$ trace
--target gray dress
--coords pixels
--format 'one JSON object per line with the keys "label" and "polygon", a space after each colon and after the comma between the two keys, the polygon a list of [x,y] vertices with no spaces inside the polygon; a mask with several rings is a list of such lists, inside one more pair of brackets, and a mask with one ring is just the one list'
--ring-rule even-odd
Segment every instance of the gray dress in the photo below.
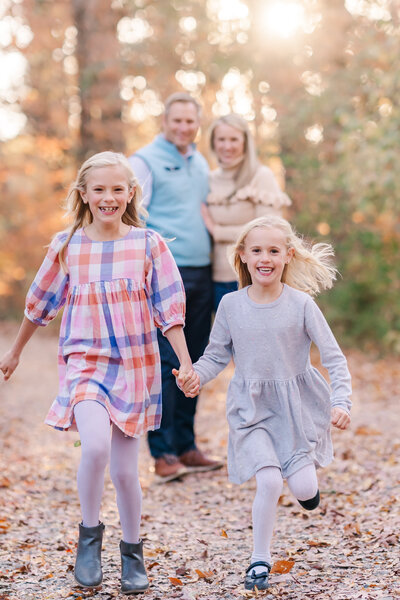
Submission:
{"label": "gray dress", "polygon": [[[242,483],[248,480],[262,467],[275,466],[281,469],[284,479],[306,465],[327,466],[333,457],[330,429],[330,407],[337,406],[350,411],[351,380],[346,360],[319,308],[309,295],[285,285],[282,293],[276,301],[268,304],[257,304],[249,298],[247,288],[225,295],[220,303],[205,353],[194,365],[202,386],[215,377],[233,358],[235,365],[235,372],[229,386],[227,398],[227,417],[229,425],[228,460],[229,479],[235,483]],[[310,362],[311,341],[319,348],[322,364],[328,369],[331,386]]]}

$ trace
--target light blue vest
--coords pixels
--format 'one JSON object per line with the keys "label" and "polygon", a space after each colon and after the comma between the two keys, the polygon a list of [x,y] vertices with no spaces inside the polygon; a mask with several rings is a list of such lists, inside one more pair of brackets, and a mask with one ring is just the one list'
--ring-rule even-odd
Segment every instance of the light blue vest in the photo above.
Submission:
{"label": "light blue vest", "polygon": [[208,191],[208,166],[206,160],[198,151],[194,151],[192,156],[185,158],[180,154],[175,145],[168,141],[160,133],[153,142],[141,149],[136,154],[146,163],[152,174],[152,195],[147,209],[149,214],[147,221],[147,226],[161,234],[165,239],[174,241],[169,242],[169,247],[179,267],[187,266],[196,267],[209,265],[211,249],[210,238],[200,212],[201,203],[205,201]]}

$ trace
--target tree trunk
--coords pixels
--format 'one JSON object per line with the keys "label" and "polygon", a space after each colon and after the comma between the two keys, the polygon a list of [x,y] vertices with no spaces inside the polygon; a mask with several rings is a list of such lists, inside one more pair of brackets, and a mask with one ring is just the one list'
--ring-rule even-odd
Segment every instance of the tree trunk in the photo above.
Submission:
{"label": "tree trunk", "polygon": [[79,73],[79,84],[81,103],[81,123],[80,128],[81,146],[78,152],[81,161],[94,153],[106,150],[122,151],[124,147],[121,118],[122,102],[120,96],[120,77],[119,46],[116,29],[120,14],[111,8],[109,0],[72,0],[75,24],[78,30],[76,54]]}

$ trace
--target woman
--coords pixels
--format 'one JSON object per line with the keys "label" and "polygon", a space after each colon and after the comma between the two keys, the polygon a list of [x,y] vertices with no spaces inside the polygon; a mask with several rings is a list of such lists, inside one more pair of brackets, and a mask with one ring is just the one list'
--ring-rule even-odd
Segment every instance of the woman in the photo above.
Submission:
{"label": "woman", "polygon": [[246,121],[234,113],[216,119],[210,129],[210,146],[218,161],[220,167],[210,173],[210,191],[207,201],[207,205],[203,205],[203,217],[207,228],[213,239],[213,268],[214,308],[216,309],[223,295],[237,289],[237,285],[232,268],[227,260],[227,250],[235,241],[244,224],[258,217],[268,214],[281,215],[283,207],[291,205],[289,197],[282,192],[271,170],[258,161],[253,138]]}

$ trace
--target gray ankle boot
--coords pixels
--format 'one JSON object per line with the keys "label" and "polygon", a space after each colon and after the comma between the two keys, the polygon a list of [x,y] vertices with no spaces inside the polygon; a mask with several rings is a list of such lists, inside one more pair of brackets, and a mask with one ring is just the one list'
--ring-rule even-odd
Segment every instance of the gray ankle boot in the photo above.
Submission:
{"label": "gray ankle boot", "polygon": [[121,540],[120,545],[122,571],[121,580],[121,592],[124,594],[134,594],[144,592],[149,586],[149,581],[145,569],[143,555],[143,542],[141,539],[137,544],[127,543]]}
{"label": "gray ankle boot", "polygon": [[101,551],[103,532],[105,528],[104,523],[99,523],[99,525],[94,527],[85,527],[79,523],[79,537],[74,574],[76,580],[81,586],[90,588],[99,586],[102,582]]}

